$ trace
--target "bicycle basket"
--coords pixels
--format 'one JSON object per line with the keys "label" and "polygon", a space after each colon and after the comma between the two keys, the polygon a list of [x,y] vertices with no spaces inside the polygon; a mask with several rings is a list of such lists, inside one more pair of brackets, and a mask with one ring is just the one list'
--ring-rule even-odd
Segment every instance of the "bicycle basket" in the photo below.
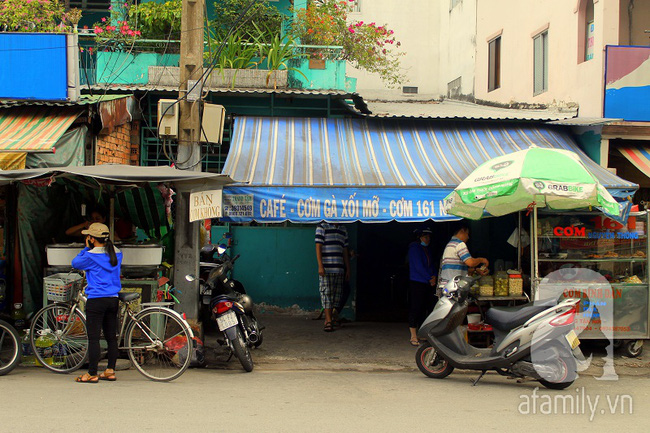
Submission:
{"label": "bicycle basket", "polygon": [[48,301],[63,302],[69,301],[77,290],[83,286],[83,278],[81,275],[74,273],[58,273],[44,277],[44,291],[46,292]]}

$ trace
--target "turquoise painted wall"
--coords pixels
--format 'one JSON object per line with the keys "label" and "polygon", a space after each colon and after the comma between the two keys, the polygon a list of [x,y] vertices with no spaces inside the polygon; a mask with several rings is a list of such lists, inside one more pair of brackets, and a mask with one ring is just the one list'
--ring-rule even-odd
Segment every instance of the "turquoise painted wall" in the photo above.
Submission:
{"label": "turquoise painted wall", "polygon": [[[316,262],[314,241],[315,225],[308,226],[229,226],[216,226],[212,228],[212,241],[217,243],[224,232],[230,231],[234,240],[230,255],[241,254],[235,264],[232,277],[243,283],[247,291],[256,303],[262,302],[281,307],[289,307],[296,304],[306,310],[315,310],[321,308],[318,286],[318,271]],[[345,312],[347,317],[353,318],[351,302],[354,297],[356,269],[353,262],[352,277],[352,292]],[[350,248],[356,249],[356,226],[347,224],[350,241]]]}
{"label": "turquoise painted wall", "polygon": [[[304,76],[297,72],[292,70],[289,71],[289,87],[293,88],[314,89],[326,89],[347,90],[346,83],[346,62],[341,60],[325,60],[325,69],[309,69],[309,59],[304,58],[291,61],[291,66],[304,74]],[[356,81],[353,86],[356,88]]]}
{"label": "turquoise painted wall", "polygon": [[131,54],[123,52],[103,52],[101,51],[97,53],[96,83],[125,84],[148,84],[148,66],[178,66],[180,55],[176,54],[141,53],[135,54]]}
{"label": "turquoise painted wall", "polygon": [[589,130],[580,132],[575,131],[576,132],[575,136],[578,144],[581,149],[594,161],[598,164],[601,164],[601,135],[599,131]]}

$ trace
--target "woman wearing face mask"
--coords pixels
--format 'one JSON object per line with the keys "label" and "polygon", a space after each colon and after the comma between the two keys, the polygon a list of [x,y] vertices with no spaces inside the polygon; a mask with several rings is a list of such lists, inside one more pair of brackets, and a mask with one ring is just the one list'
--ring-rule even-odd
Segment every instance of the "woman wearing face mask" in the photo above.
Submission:
{"label": "woman wearing face mask", "polygon": [[435,267],[434,260],[429,248],[432,232],[429,228],[425,228],[416,231],[417,239],[409,245],[408,256],[410,280],[409,289],[409,313],[408,317],[410,334],[410,344],[414,346],[418,346],[417,330],[422,324],[434,302],[435,295],[434,290],[436,282],[437,272]]}

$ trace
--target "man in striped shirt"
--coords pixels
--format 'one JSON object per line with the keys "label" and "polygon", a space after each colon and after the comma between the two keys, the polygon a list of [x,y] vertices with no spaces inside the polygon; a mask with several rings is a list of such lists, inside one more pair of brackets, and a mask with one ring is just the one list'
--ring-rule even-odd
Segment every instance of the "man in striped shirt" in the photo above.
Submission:
{"label": "man in striped shirt", "polygon": [[318,263],[319,283],[319,290],[325,315],[324,331],[329,332],[333,331],[333,308],[338,305],[342,292],[344,280],[349,280],[350,274],[350,266],[348,250],[348,238],[346,228],[340,225],[323,222],[318,225],[315,235],[316,254]]}
{"label": "man in striped shirt", "polygon": [[466,243],[469,239],[469,226],[465,224],[461,224],[456,231],[444,249],[439,273],[438,296],[442,296],[442,290],[446,284],[456,276],[464,276],[474,272],[475,268],[485,263],[485,268],[477,270],[482,275],[487,274],[488,270],[489,262],[486,258],[479,257],[474,259],[469,252]]}

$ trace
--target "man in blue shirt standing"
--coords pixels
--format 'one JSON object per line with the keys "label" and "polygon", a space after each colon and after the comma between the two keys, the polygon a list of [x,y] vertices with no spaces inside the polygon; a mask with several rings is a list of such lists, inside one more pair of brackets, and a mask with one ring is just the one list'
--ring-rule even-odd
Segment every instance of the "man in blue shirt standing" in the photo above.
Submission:
{"label": "man in blue shirt standing", "polygon": [[431,307],[434,303],[433,294],[436,282],[437,272],[435,268],[434,259],[429,248],[432,232],[429,228],[416,230],[417,240],[409,244],[408,256],[410,281],[409,286],[409,313],[408,317],[410,334],[410,343],[414,346],[418,346],[417,330],[421,325],[426,317]]}
{"label": "man in blue shirt standing", "polygon": [[315,237],[316,253],[318,265],[319,281],[319,290],[325,315],[324,332],[330,332],[334,330],[332,309],[339,304],[344,282],[350,279],[350,265],[348,249],[348,239],[347,232],[344,226],[322,222],[316,229]]}

